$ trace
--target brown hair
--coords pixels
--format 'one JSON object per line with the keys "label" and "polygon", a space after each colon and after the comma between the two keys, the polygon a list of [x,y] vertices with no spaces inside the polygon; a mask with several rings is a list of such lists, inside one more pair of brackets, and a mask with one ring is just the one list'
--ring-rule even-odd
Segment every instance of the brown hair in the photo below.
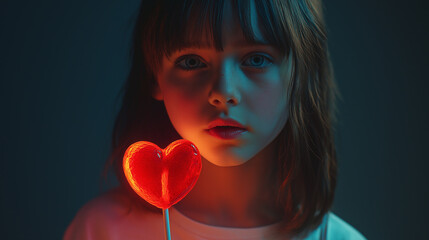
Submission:
{"label": "brown hair", "polygon": [[[287,57],[291,50],[293,69],[292,81],[288,87],[289,95],[289,118],[284,129],[276,139],[280,143],[278,163],[278,177],[279,181],[278,202],[284,208],[284,230],[293,233],[305,233],[317,227],[332,205],[336,185],[337,169],[333,132],[333,114],[336,91],[327,46],[326,30],[323,18],[321,1],[317,0],[255,0],[256,9],[265,39]],[[113,133],[111,156],[106,164],[106,168],[113,165],[117,176],[122,186],[129,189],[122,168],[122,157],[127,147],[136,141],[143,140],[151,141],[163,147],[180,137],[170,122],[163,103],[152,98],[151,92],[156,82],[155,75],[161,65],[162,57],[189,44],[193,44],[192,39],[201,39],[201,33],[206,34],[207,39],[212,39],[213,46],[218,50],[222,49],[222,34],[221,30],[224,0],[163,0],[161,1],[143,1],[135,26],[131,70],[124,89],[122,106],[116,120]],[[245,37],[249,41],[254,41],[250,21],[250,0],[231,0],[234,12],[236,13]]]}

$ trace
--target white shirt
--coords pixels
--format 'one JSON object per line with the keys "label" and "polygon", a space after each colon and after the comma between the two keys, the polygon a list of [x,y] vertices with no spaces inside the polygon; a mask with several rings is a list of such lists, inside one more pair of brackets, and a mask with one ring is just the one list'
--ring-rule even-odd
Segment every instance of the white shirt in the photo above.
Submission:
{"label": "white shirt", "polygon": [[[113,190],[87,203],[77,214],[67,229],[64,235],[64,240],[149,240],[165,239],[162,214],[148,211],[131,207],[130,200],[120,190]],[[189,218],[181,213],[173,207],[170,211],[171,234],[172,240],[255,240],[260,239],[295,240],[299,238],[288,236],[274,236],[274,229],[277,224],[252,228],[234,228],[214,226],[201,223]],[[323,229],[327,223],[327,240],[334,240],[346,239],[357,240],[364,240],[365,238],[354,228],[332,213],[328,213],[325,217],[325,221],[316,229],[304,238],[306,240],[314,240],[323,238]]]}

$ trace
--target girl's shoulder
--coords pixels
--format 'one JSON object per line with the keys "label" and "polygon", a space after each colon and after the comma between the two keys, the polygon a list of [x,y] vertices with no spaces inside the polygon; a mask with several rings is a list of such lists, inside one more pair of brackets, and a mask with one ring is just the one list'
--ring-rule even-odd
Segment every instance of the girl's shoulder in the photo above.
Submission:
{"label": "girl's shoulder", "polygon": [[[147,239],[143,236],[148,233],[147,231],[153,231],[162,232],[162,215],[156,212],[152,212],[136,206],[121,188],[115,188],[93,199],[84,205],[78,212],[64,233],[64,240],[109,239],[136,239],[134,238]],[[155,218],[160,220],[154,221]]]}
{"label": "girl's shoulder", "polygon": [[366,239],[361,233],[348,223],[339,217],[335,214],[331,212],[328,214],[329,218],[327,232],[327,239],[330,240],[366,240]]}

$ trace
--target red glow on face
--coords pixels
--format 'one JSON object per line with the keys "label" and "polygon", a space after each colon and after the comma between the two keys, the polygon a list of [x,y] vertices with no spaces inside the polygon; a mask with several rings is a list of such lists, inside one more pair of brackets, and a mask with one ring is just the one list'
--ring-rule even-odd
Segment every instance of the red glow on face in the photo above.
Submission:
{"label": "red glow on face", "polygon": [[166,209],[178,202],[188,194],[195,184],[200,174],[202,165],[201,162],[201,157],[197,149],[194,144],[187,140],[182,139],[171,143],[168,147],[163,150],[153,143],[144,141],[137,142],[128,147],[124,155],[123,162],[123,168],[127,179],[131,187],[138,195],[151,204],[159,208]]}

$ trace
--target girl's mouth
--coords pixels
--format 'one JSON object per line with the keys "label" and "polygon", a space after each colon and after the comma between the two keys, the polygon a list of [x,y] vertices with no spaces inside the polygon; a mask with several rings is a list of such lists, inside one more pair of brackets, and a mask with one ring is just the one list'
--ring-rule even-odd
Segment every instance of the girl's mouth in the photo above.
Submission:
{"label": "girl's mouth", "polygon": [[243,128],[228,126],[216,126],[218,127],[214,127],[207,130],[208,133],[213,136],[222,139],[233,139],[239,137],[242,133],[247,132],[247,130]]}

